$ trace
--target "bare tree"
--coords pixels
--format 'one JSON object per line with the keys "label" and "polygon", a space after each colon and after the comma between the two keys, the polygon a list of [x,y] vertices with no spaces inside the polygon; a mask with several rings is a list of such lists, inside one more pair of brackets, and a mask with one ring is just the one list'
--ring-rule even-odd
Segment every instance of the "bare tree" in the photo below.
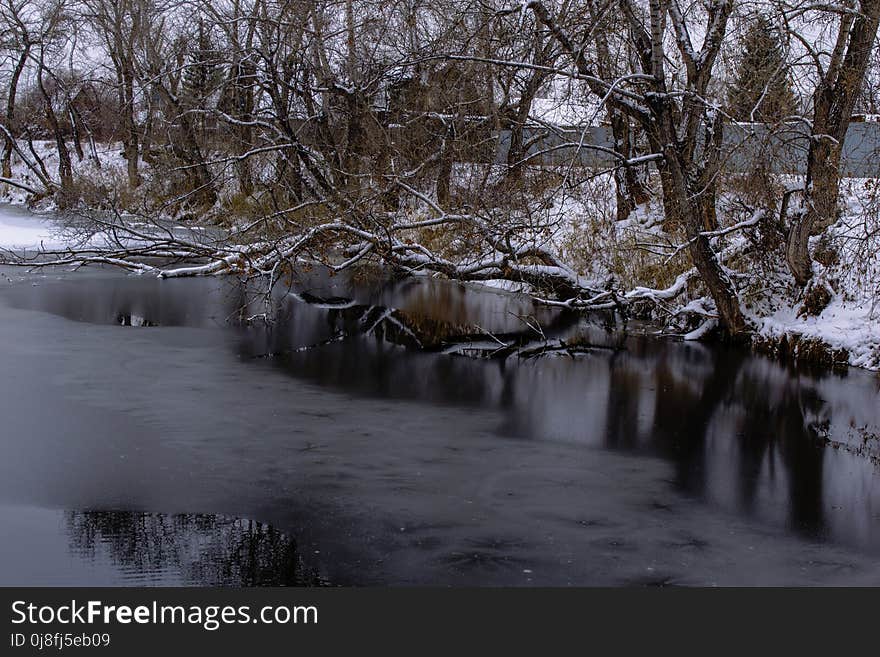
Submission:
{"label": "bare tree", "polygon": [[[826,64],[820,53],[810,45],[809,41],[793,30],[793,34],[809,50],[817,70],[818,81],[813,96],[813,110],[804,197],[804,209],[801,215],[792,218],[786,251],[788,264],[798,284],[806,285],[812,277],[812,260],[809,253],[809,238],[821,232],[836,221],[840,182],[841,153],[853,110],[867,70],[880,19],[880,0],[863,0],[831,9],[839,15],[835,43]],[[804,14],[803,10],[796,10],[795,15]]]}
{"label": "bare tree", "polygon": [[32,36],[32,29],[28,24],[27,14],[30,7],[28,2],[24,1],[17,3],[13,0],[6,0],[0,7],[0,15],[7,27],[4,31],[4,39],[3,48],[13,53],[14,62],[9,79],[6,101],[4,121],[4,145],[2,155],[2,178],[12,179],[11,158],[15,145],[12,133],[16,119],[15,114],[19,83],[30,57],[31,51],[38,37]]}
{"label": "bare tree", "polygon": [[140,184],[139,168],[140,154],[139,146],[140,128],[136,119],[137,105],[136,93],[137,77],[137,47],[149,20],[148,7],[150,0],[82,0],[82,14],[102,40],[107,54],[112,63],[119,110],[122,114],[125,133],[123,140],[129,186],[136,187]]}
{"label": "bare tree", "polygon": [[[643,175],[640,174],[639,168],[628,164],[637,154],[635,141],[638,128],[631,118],[612,102],[606,102],[608,118],[614,139],[614,148],[621,157],[624,164],[614,169],[617,201],[616,206],[618,220],[627,219],[636,206],[647,201],[651,195]],[[605,81],[620,78],[619,69],[615,64],[610,45],[609,33],[620,35],[621,29],[607,29],[612,25],[611,18],[614,2],[606,2],[601,5],[592,0],[589,5],[596,51],[597,72]],[[631,44],[622,39],[618,38],[617,48],[623,50],[627,56],[624,61],[628,63],[632,61],[627,51],[631,50]]]}
{"label": "bare tree", "polygon": [[[127,205],[115,201],[108,216],[87,208],[84,229],[112,234],[109,248],[49,254],[44,263],[101,262],[168,277],[235,273],[266,278],[271,286],[302,257],[340,271],[370,258],[404,274],[426,271],[464,280],[505,279],[519,284],[545,303],[567,308],[657,309],[683,294],[706,299],[686,311],[740,339],[751,331],[739,302],[749,265],[743,258],[756,243],[738,238],[757,226],[759,213],[734,222],[722,203],[727,95],[719,75],[731,29],[753,9],[733,0],[688,4],[673,0],[548,0],[427,3],[420,0],[168,0],[82,0],[83,29],[101,46],[107,66],[101,81],[118,94],[128,181]],[[780,3],[774,6],[789,41],[798,42],[797,24],[813,12],[838,16],[838,39],[830,55],[800,35],[817,68],[804,214],[794,217],[786,256],[801,283],[809,278],[808,238],[834,219],[838,191],[840,150],[876,30],[876,3],[835,7]],[[616,186],[595,230],[649,230],[666,251],[648,267],[621,289],[607,270],[573,267],[555,240],[566,227],[564,196],[597,176]],[[6,140],[48,188],[69,187],[72,171],[67,142],[78,143],[74,85],[68,85],[64,111],[50,103],[59,46],[18,27],[9,72],[14,75],[23,48],[27,53],[17,79],[33,79],[30,91],[43,97],[47,124],[59,154],[61,182],[54,181],[37,155],[18,147],[11,129]],[[579,141],[543,114],[537,100],[546,92],[578,108]],[[663,212],[653,225],[622,221],[650,197],[649,174]],[[167,230],[169,214],[179,220],[222,224],[210,237]],[[584,136],[606,114],[613,143],[591,143]],[[783,259],[778,240],[769,257]],[[71,114],[70,136],[63,122]],[[774,68],[786,63],[779,52]]]}
{"label": "bare tree", "polygon": [[[639,58],[639,69],[614,79],[606,79],[588,63],[583,51],[556,20],[544,3],[535,0],[526,4],[573,58],[580,73],[597,96],[641,125],[656,156],[663,193],[664,211],[668,228],[681,225],[688,240],[688,250],[699,274],[715,302],[720,318],[731,336],[741,336],[748,330],[733,283],[712,248],[706,233],[716,229],[715,204],[718,171],[720,166],[722,121],[716,105],[705,98],[733,7],[733,0],[724,0],[708,5],[700,23],[706,35],[699,51],[694,47],[690,33],[697,16],[683,16],[677,4],[650,0],[646,12],[631,0],[620,0],[619,7],[626,20]],[[669,72],[665,36],[671,28],[682,70]],[[702,151],[697,150],[702,137]]]}

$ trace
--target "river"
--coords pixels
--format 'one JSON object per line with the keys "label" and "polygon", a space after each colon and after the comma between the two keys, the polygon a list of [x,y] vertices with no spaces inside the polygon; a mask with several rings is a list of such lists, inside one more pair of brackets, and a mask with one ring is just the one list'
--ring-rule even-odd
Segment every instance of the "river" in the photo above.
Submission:
{"label": "river", "polygon": [[[274,322],[239,322],[262,308],[238,281],[227,279],[158,280],[109,270],[37,271],[1,267],[0,277],[0,439],[0,584],[633,585],[880,585],[880,380],[872,373],[854,369],[832,373],[793,369],[742,350],[623,333],[600,318],[566,319],[508,293],[428,279],[364,281],[306,271],[292,284],[299,296],[279,291],[273,299]],[[527,322],[592,345],[576,354],[488,359],[409,349],[388,339],[390,330],[359,331],[392,307],[419,321],[475,325],[488,335],[523,329]],[[17,213],[17,230],[42,230],[33,219]],[[339,307],[302,302],[304,290]]]}

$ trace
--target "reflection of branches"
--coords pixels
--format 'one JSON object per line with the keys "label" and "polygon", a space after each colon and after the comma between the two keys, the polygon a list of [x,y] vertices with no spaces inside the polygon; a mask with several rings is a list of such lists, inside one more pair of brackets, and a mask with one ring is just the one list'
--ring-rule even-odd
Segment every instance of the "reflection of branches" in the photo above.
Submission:
{"label": "reflection of branches", "polygon": [[435,319],[417,309],[413,312],[400,308],[355,303],[352,299],[336,297],[328,298],[305,293],[291,294],[289,298],[327,312],[327,319],[332,335],[313,344],[304,346],[279,345],[272,352],[273,356],[283,352],[303,352],[360,335],[370,336],[382,341],[416,350],[497,358],[516,355],[522,358],[529,358],[548,353],[566,353],[570,355],[589,351],[597,347],[580,340],[565,340],[558,337],[574,327],[579,318],[575,313],[556,312],[545,326],[541,326],[533,315],[525,316],[514,315],[525,327],[519,330],[491,331],[474,322],[453,323],[447,320]]}
{"label": "reflection of branches", "polygon": [[117,566],[142,576],[177,568],[180,578],[187,584],[233,586],[316,585],[317,577],[304,566],[293,539],[268,525],[250,520],[234,519],[213,515],[185,514],[171,515],[131,512],[67,512],[66,521],[71,550],[92,558],[109,557]]}

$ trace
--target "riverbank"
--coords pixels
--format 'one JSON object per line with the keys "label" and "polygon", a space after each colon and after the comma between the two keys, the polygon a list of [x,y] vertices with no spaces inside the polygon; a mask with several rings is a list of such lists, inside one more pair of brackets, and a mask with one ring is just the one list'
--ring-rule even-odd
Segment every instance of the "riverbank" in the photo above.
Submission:
{"label": "riverbank", "polygon": [[[813,252],[820,253],[810,288],[804,293],[766,249],[780,249],[780,228],[765,214],[745,211],[754,190],[741,191],[733,179],[718,202],[720,224],[744,228],[715,238],[717,251],[728,254],[727,270],[737,283],[744,312],[753,329],[753,346],[764,353],[789,360],[827,367],[853,366],[880,372],[880,217],[872,180],[848,179],[843,182],[842,216],[821,239],[813,239]],[[613,181],[609,175],[598,176],[574,189],[558,189],[533,221],[542,228],[529,238],[534,246],[553,254],[565,276],[628,303],[628,312],[687,340],[710,340],[717,325],[714,303],[696,279],[681,248],[661,228],[662,212],[656,199],[641,205],[624,221],[615,220]],[[74,167],[86,198],[96,195],[125,196],[116,189],[125,176],[121,149],[107,145]],[[22,214],[13,224],[0,224],[0,244],[35,247],[56,248],[62,244],[40,230],[28,228]],[[210,224],[222,216],[225,225],[244,230],[249,220],[228,196],[221,195],[214,208],[204,209],[204,219],[195,224]],[[544,298],[548,292],[526,282],[482,280],[481,284],[501,287]],[[216,271],[237,271],[235,244],[218,255]],[[28,193],[5,185],[4,201],[21,206],[29,201]],[[50,164],[54,150],[49,142],[35,146],[43,159]],[[161,220],[193,226],[192,216],[168,216]],[[48,198],[36,203],[35,210],[51,213],[54,204]],[[428,236],[433,243],[449,242],[440,230]],[[793,188],[799,182],[791,177],[780,177],[777,182]],[[16,175],[26,178],[19,161]],[[425,235],[413,234],[413,240],[424,240]],[[609,295],[606,305],[615,305]]]}

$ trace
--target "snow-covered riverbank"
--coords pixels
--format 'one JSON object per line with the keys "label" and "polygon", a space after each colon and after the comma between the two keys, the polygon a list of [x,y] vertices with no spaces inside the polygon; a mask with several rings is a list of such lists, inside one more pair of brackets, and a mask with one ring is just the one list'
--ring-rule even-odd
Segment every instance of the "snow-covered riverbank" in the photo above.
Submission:
{"label": "snow-covered riverbank", "polygon": [[[720,225],[742,229],[714,238],[716,250],[744,254],[731,258],[727,265],[733,277],[740,280],[740,294],[746,314],[756,329],[758,338],[770,352],[783,351],[791,358],[813,358],[797,345],[809,344],[811,349],[832,355],[831,361],[880,371],[880,208],[872,179],[846,179],[842,187],[842,213],[839,222],[828,230],[822,248],[834,254],[823,264],[816,264],[815,283],[827,297],[825,307],[812,314],[805,312],[804,298],[785,269],[762,263],[761,247],[753,248],[759,228],[755,214],[743,214],[741,192],[729,191],[719,201]],[[659,293],[645,296],[655,302],[652,319],[693,340],[711,334],[714,305],[701,287],[681,278],[683,269],[690,266],[675,238],[661,230],[662,212],[656,200],[639,207],[626,222],[614,221],[614,187],[610,175],[596,177],[576,189],[561,189],[536,220],[545,229],[528,238],[538,247],[554,253],[574,274],[600,287],[610,280],[623,292],[642,289]],[[22,189],[0,184],[0,234],[0,249],[63,249],[64,242],[47,221],[21,207],[30,199]],[[106,145],[97,150],[98,166],[93,156],[75,164],[75,174],[93,189],[109,189],[124,178],[125,163],[118,145]],[[54,157],[53,145],[47,142],[35,146],[49,167]],[[13,177],[28,182],[27,170],[17,161]],[[487,281],[505,288],[531,292],[526,285]],[[739,258],[747,260],[748,277],[738,272],[734,263]],[[43,212],[52,210],[51,199],[37,205]],[[797,186],[797,179],[781,180],[787,186]]]}

